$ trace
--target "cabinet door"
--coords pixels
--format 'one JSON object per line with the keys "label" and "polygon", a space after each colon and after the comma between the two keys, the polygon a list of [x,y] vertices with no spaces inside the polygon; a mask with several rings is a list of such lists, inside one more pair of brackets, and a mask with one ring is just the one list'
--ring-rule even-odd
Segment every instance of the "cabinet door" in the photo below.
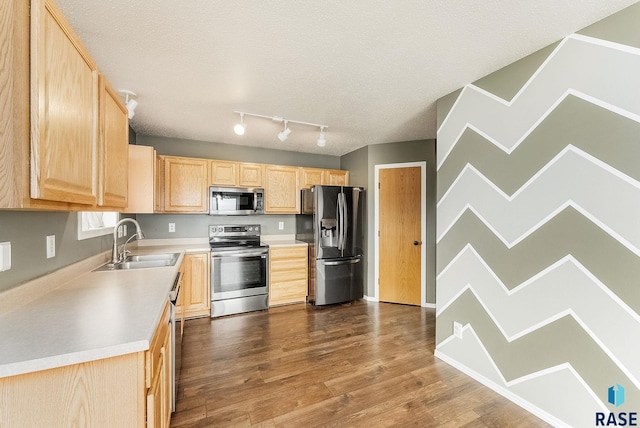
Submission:
{"label": "cabinet door", "polygon": [[265,213],[299,214],[300,202],[298,180],[298,167],[293,167],[268,165],[265,169],[266,186],[265,187]]}
{"label": "cabinet door", "polygon": [[101,156],[99,205],[113,207],[126,207],[128,198],[128,161],[129,157],[128,142],[128,112],[117,93],[101,74],[99,80],[100,86],[100,101],[99,105],[100,115],[100,142]]}
{"label": "cabinet door", "polygon": [[146,398],[147,402],[147,428],[163,428],[163,401],[162,397],[163,373],[163,360],[161,357],[158,369],[152,379],[151,386],[148,390]]}
{"label": "cabinet door", "polygon": [[292,246],[290,247],[275,247],[270,249],[269,268],[269,305],[275,305],[301,302],[305,302],[308,292],[308,247],[304,246]]}
{"label": "cabinet door", "polygon": [[211,163],[210,184],[220,186],[238,186],[238,162],[233,162],[213,160]]}
{"label": "cabinet door", "polygon": [[33,198],[93,205],[98,201],[97,139],[98,129],[98,77],[97,66],[56,6],[50,0],[32,0],[31,25],[32,30],[31,53],[31,194]]}
{"label": "cabinet door", "polygon": [[301,168],[300,171],[301,175],[300,180],[300,188],[309,188],[314,185],[320,185],[325,184],[325,174],[326,170],[313,168]]}
{"label": "cabinet door", "polygon": [[341,186],[349,186],[349,172],[342,170],[327,170],[325,176],[327,181],[323,184]]}
{"label": "cabinet door", "polygon": [[263,187],[264,179],[263,180],[264,172],[264,165],[260,164],[240,163],[239,166],[239,185],[243,187]]}
{"label": "cabinet door", "polygon": [[172,157],[166,156],[164,160],[164,212],[208,212],[209,205],[208,200],[208,161],[203,159]]}
{"label": "cabinet door", "polygon": [[156,162],[156,153],[153,147],[137,145],[128,145],[128,184],[127,207],[120,212],[129,213],[154,213],[154,205],[156,182],[155,178]]}
{"label": "cabinet door", "polygon": [[183,263],[184,269],[184,274],[183,291],[184,295],[183,306],[183,313],[185,317],[191,317],[210,316],[210,253],[197,253],[185,254]]}

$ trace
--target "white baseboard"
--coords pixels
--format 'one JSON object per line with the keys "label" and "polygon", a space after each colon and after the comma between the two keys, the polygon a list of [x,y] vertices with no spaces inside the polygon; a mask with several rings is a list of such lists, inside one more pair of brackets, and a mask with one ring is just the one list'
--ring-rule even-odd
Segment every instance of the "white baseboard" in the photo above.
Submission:
{"label": "white baseboard", "polygon": [[423,302],[422,307],[433,309],[437,308],[435,303],[424,303]]}
{"label": "white baseboard", "polygon": [[365,295],[364,294],[363,299],[366,301],[374,302],[378,302],[379,301],[378,298],[372,297]]}
{"label": "white baseboard", "polygon": [[508,388],[493,381],[476,372],[436,349],[434,353],[434,356],[462,372],[519,406],[548,423],[555,427],[571,428],[571,426],[560,420],[519,396],[510,391]]}

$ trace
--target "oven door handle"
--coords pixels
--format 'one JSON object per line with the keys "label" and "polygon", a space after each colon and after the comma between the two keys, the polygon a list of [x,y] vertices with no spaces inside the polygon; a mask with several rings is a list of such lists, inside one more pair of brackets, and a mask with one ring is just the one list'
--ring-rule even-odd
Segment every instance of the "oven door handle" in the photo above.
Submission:
{"label": "oven door handle", "polygon": [[238,257],[242,258],[251,257],[256,257],[267,258],[268,253],[262,252],[252,252],[248,253],[244,252],[234,252],[216,253],[212,253],[212,259],[219,259],[229,257]]}
{"label": "oven door handle", "polygon": [[180,292],[181,286],[181,278],[182,272],[178,272],[174,281],[174,284],[171,291],[170,290],[170,294],[169,298],[171,302],[171,304],[175,306]]}

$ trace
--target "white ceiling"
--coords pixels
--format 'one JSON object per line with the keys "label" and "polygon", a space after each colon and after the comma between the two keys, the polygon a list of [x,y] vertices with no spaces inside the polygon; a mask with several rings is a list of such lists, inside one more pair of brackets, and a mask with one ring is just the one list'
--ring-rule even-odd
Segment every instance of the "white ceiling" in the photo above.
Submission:
{"label": "white ceiling", "polygon": [[[487,0],[481,1],[443,0],[333,0],[311,1],[287,0],[57,0],[58,5],[115,88],[137,92],[139,104],[131,124],[136,133],[336,155],[341,155],[370,144],[427,139],[436,137],[435,100],[453,91],[633,3],[638,0]],[[267,119],[246,117],[247,129],[243,137],[234,134],[232,128],[239,119],[234,110],[328,125],[325,148],[316,147],[318,128],[292,124],[290,139],[281,143],[276,136],[283,126]]]}

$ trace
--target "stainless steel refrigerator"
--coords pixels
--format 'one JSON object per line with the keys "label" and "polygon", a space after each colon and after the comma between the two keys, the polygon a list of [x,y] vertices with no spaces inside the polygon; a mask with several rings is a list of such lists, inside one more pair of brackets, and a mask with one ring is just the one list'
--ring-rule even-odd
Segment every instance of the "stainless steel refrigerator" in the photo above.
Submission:
{"label": "stainless steel refrigerator", "polygon": [[335,186],[314,186],[310,189],[301,190],[302,214],[296,217],[296,238],[309,243],[309,302],[319,305],[324,305],[352,301],[363,297],[363,225],[364,189],[359,187]]}

